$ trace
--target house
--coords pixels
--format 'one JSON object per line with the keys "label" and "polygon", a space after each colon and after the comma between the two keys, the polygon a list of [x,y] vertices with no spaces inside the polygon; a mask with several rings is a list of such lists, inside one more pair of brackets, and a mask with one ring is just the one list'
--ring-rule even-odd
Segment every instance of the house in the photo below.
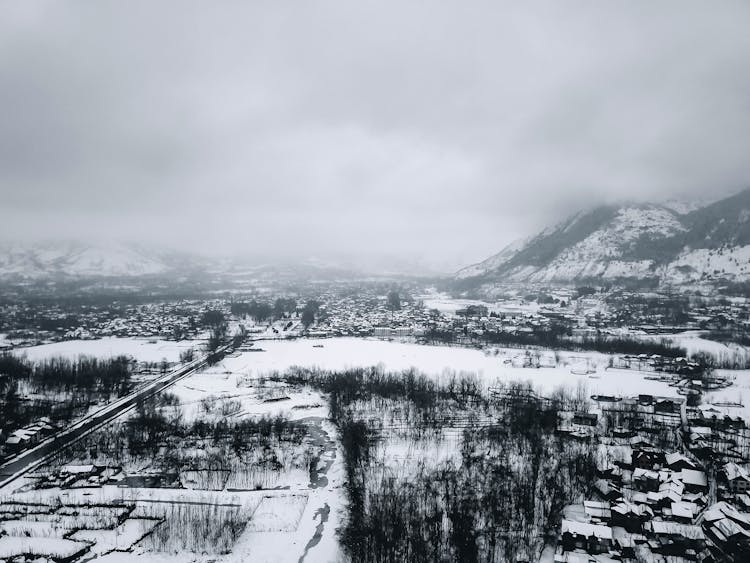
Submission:
{"label": "house", "polygon": [[597,463],[597,468],[596,472],[598,477],[618,483],[621,483],[623,474],[621,467],[612,462],[606,461],[608,462],[601,462]]}
{"label": "house", "polygon": [[674,452],[666,455],[665,460],[665,464],[670,470],[678,472],[687,469],[696,470],[698,469],[698,465],[684,455],[678,452]]}
{"label": "house", "polygon": [[5,444],[5,448],[8,453],[16,453],[23,450],[36,443],[38,439],[36,431],[27,428],[23,428],[13,431],[6,440]]}
{"label": "house", "polygon": [[683,469],[679,474],[679,478],[685,486],[685,490],[689,492],[697,492],[704,493],[708,491],[708,480],[706,475],[703,471],[687,469]]}
{"label": "house", "polygon": [[665,463],[665,455],[663,451],[650,448],[645,448],[633,452],[632,457],[632,463],[634,468],[651,469],[662,467]]}
{"label": "house", "polygon": [[574,414],[573,421],[574,424],[583,425],[593,427],[597,426],[598,418],[598,414],[593,413],[578,412]]}
{"label": "house", "polygon": [[5,441],[5,452],[12,454],[21,451],[40,442],[45,438],[53,433],[57,429],[48,417],[42,417],[32,424],[20,429],[13,431]]}
{"label": "house", "polygon": [[654,407],[654,412],[664,414],[679,414],[681,410],[681,403],[671,399],[660,399],[655,402]]}
{"label": "house", "polygon": [[632,481],[638,490],[643,491],[657,491],[660,485],[659,474],[658,472],[638,467],[633,472],[632,477]]}
{"label": "house", "polygon": [[628,441],[632,449],[646,448],[653,447],[649,440],[642,436],[635,436]]}
{"label": "house", "polygon": [[655,551],[664,555],[671,555],[684,556],[688,550],[700,551],[704,548],[706,539],[703,529],[700,526],[673,522],[653,520],[645,524],[645,528],[657,537],[658,542],[655,546]]}
{"label": "house", "polygon": [[606,500],[613,501],[622,497],[622,492],[615,484],[611,483],[604,479],[597,479],[594,483],[594,488],[599,495]]}
{"label": "house", "polygon": [[693,503],[680,501],[671,503],[670,511],[673,520],[680,523],[691,524],[699,510],[697,506]]}
{"label": "house", "polygon": [[633,437],[636,433],[632,430],[621,426],[615,426],[612,430],[613,437],[618,438],[629,438]]}
{"label": "house", "polygon": [[586,514],[592,522],[608,522],[611,518],[610,502],[603,502],[586,500],[584,503],[584,510]]}
{"label": "house", "polygon": [[604,553],[608,552],[613,546],[613,536],[612,529],[607,526],[573,521],[564,519],[562,522],[562,544],[564,551],[572,551],[575,549],[581,549],[592,555]]}
{"label": "house", "polygon": [[718,502],[707,509],[701,517],[703,529],[709,538],[728,555],[732,556],[735,561],[745,561],[750,560],[750,515],[739,511],[733,506],[725,502]]}
{"label": "house", "polygon": [[666,500],[668,505],[669,502],[678,502],[682,501],[685,488],[684,484],[680,480],[670,479],[659,484],[659,493],[661,494],[662,498]]}
{"label": "house", "polygon": [[611,507],[611,525],[624,528],[627,532],[634,533],[641,532],[643,528],[644,523],[654,517],[654,512],[647,504],[637,504],[622,500]]}
{"label": "house", "polygon": [[95,474],[97,467],[92,464],[85,464],[81,465],[66,465],[60,468],[60,474],[81,476],[82,477],[87,477]]}
{"label": "house", "polygon": [[731,491],[735,494],[742,494],[747,492],[750,488],[750,475],[745,468],[733,462],[729,462],[723,466],[722,473]]}

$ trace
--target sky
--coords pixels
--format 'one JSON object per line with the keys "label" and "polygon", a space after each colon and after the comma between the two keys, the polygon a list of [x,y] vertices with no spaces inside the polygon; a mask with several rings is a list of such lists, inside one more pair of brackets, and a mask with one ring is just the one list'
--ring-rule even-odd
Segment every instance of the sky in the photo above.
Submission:
{"label": "sky", "polygon": [[0,238],[18,240],[61,238],[120,238],[202,252],[264,257],[416,261],[446,270],[469,264],[580,209],[612,202],[715,198],[750,186],[750,1],[661,1],[408,1],[226,2],[154,1],[0,2]]}

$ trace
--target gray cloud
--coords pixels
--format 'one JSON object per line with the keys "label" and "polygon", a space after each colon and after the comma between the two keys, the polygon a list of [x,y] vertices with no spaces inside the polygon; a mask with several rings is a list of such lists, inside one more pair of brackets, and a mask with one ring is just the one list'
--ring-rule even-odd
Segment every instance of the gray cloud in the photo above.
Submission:
{"label": "gray cloud", "polygon": [[228,251],[249,254],[392,254],[452,263],[471,262],[573,210],[615,200],[705,197],[750,186],[750,3],[650,2],[623,2],[429,2],[209,3],[173,2],[4,3],[0,9],[0,149],[1,235],[9,237],[116,235],[206,250],[219,243]]}

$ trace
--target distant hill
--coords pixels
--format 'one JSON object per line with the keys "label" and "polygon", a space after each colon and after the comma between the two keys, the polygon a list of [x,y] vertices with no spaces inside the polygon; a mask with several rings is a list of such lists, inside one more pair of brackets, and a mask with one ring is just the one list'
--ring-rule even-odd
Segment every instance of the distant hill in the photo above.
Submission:
{"label": "distant hill", "polygon": [[742,282],[750,280],[750,188],[732,196],[701,207],[651,204],[629,204],[618,206],[603,206],[587,212],[581,212],[521,243],[507,248],[484,261],[460,270],[455,277],[465,285],[507,282],[553,283],[628,280],[678,284],[702,281],[725,281]]}
{"label": "distant hill", "polygon": [[355,279],[416,277],[422,272],[437,275],[423,264],[383,259],[348,259],[328,260],[313,258],[283,259],[216,256],[207,256],[160,249],[140,244],[117,242],[48,241],[44,242],[0,242],[0,279],[7,280],[89,279],[94,278],[114,280],[118,278],[171,278],[188,274],[205,274],[215,281],[220,279],[229,282],[266,280],[270,283],[281,281],[330,281]]}
{"label": "distant hill", "polygon": [[183,268],[189,262],[188,258],[180,254],[164,251],[157,251],[133,244],[115,243],[86,243],[66,241],[53,242],[25,243],[0,243],[0,278],[17,278],[38,279],[67,277],[72,278],[87,277],[121,277],[159,275]]}

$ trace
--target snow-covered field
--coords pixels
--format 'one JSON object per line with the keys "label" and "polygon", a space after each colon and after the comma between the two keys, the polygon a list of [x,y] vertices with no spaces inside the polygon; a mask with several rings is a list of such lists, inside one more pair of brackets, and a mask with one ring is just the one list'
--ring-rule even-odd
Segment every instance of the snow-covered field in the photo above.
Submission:
{"label": "snow-covered field", "polygon": [[[657,396],[678,397],[677,389],[662,381],[646,378],[654,374],[639,371],[607,368],[611,356],[595,352],[560,352],[540,351],[542,362],[555,367],[522,368],[525,351],[518,349],[497,349],[497,355],[475,349],[444,346],[435,346],[384,340],[355,338],[315,339],[257,342],[256,346],[266,352],[247,352],[226,359],[212,370],[214,374],[211,384],[205,375],[195,375],[206,389],[216,389],[215,394],[229,393],[233,384],[231,377],[256,377],[276,371],[282,372],[292,366],[313,367],[332,370],[380,365],[387,370],[399,371],[414,368],[426,374],[440,378],[452,373],[475,373],[485,385],[490,386],[499,381],[530,381],[545,394],[563,385],[573,389],[582,384],[586,386],[589,394],[620,395],[653,394]],[[732,416],[742,416],[750,421],[750,370],[723,371],[735,379],[735,384],[726,389],[708,394],[704,397],[704,403],[729,400],[743,404],[743,408],[723,407],[722,411]],[[271,407],[256,402],[255,407],[248,405],[249,411],[260,413]],[[713,344],[718,347],[726,345],[700,339],[695,346]],[[581,375],[581,367],[595,368],[597,373]],[[315,399],[311,396],[302,401],[313,404]],[[289,401],[286,406],[290,409],[297,402]],[[284,413],[295,417],[293,409]],[[182,385],[189,385],[192,378],[188,378]],[[277,402],[273,408],[284,407]],[[555,353],[559,361],[555,366]]]}
{"label": "snow-covered field", "polygon": [[[312,484],[313,477],[302,472],[291,474],[278,490],[208,491],[185,489],[146,489],[106,486],[92,489],[38,490],[13,494],[13,502],[87,504],[134,503],[138,508],[121,527],[79,533],[78,540],[95,542],[91,553],[101,553],[101,561],[152,563],[176,560],[168,553],[148,550],[139,539],[157,525],[150,518],[160,517],[156,508],[172,503],[233,502],[247,510],[249,522],[229,553],[220,557],[195,554],[181,557],[180,561],[219,561],[230,563],[245,561],[337,561],[340,555],[335,532],[340,525],[344,507],[342,455],[336,448],[336,428],[328,421],[326,399],[314,391],[294,389],[262,379],[264,375],[296,366],[337,370],[378,365],[387,370],[399,371],[414,368],[438,379],[461,373],[473,373],[488,387],[499,381],[530,381],[544,394],[558,387],[585,385],[589,394],[628,395],[643,393],[678,397],[677,390],[666,383],[648,378],[649,373],[632,370],[607,369],[611,357],[605,354],[495,349],[490,351],[372,339],[338,338],[257,341],[253,347],[262,351],[236,353],[218,364],[181,380],[168,391],[176,396],[186,420],[206,416],[206,398],[215,398],[221,417],[238,418],[283,414],[292,419],[312,419],[327,448],[319,463],[321,480]],[[28,357],[36,359],[56,355],[90,354],[100,356],[129,354],[143,361],[176,360],[180,351],[197,343],[151,342],[141,339],[105,339],[94,341],[71,341],[26,349]],[[411,443],[395,441],[385,445],[377,455],[393,471],[408,471],[412,459],[448,460],[454,453],[450,439],[440,448],[422,451]],[[704,396],[704,403],[732,400],[750,404],[750,371],[734,372],[735,386]],[[728,413],[750,417],[748,408],[722,407]],[[522,367],[529,354],[540,364],[551,366],[536,368]],[[75,545],[52,545],[56,538],[47,538],[48,549],[72,549]],[[224,404],[237,407],[229,413],[220,411]],[[111,550],[132,548],[132,552],[122,553]]]}
{"label": "snow-covered field", "polygon": [[[255,344],[266,352],[249,352],[223,360],[218,369],[230,372],[255,376],[277,371],[283,371],[292,366],[315,367],[332,370],[341,370],[346,368],[381,365],[386,370],[399,371],[414,368],[429,375],[439,377],[452,373],[474,373],[488,386],[497,381],[530,381],[546,393],[562,385],[576,387],[579,381],[584,382],[592,393],[611,394],[629,394],[648,393],[667,396],[677,396],[676,389],[662,382],[644,379],[645,373],[632,370],[606,370],[610,357],[600,353],[557,352],[561,364],[554,367],[533,369],[521,367],[525,351],[518,349],[499,349],[497,355],[489,355],[478,349],[426,345],[374,339],[348,338],[321,339],[305,339],[286,341],[263,341]],[[593,377],[572,374],[570,370],[587,362],[598,371]],[[541,355],[550,363],[554,363],[554,353],[541,351]]]}
{"label": "snow-covered field", "polygon": [[432,291],[416,297],[422,301],[427,309],[435,309],[446,315],[455,315],[457,311],[464,309],[470,306],[484,306],[491,312],[514,315],[519,314],[531,314],[538,313],[543,306],[535,302],[527,302],[521,299],[513,300],[504,299],[500,301],[495,302],[470,299],[456,299],[447,294]]}
{"label": "snow-covered field", "polygon": [[140,362],[159,362],[165,359],[169,362],[178,362],[180,352],[190,348],[201,348],[205,342],[201,340],[186,340],[177,342],[156,339],[107,337],[102,339],[92,340],[72,340],[17,349],[13,352],[19,355],[24,355],[31,360],[42,360],[47,358],[59,356],[75,358],[81,355],[86,355],[104,358],[122,355],[131,356]]}
{"label": "snow-covered field", "polygon": [[[474,373],[489,385],[495,382],[517,380],[530,381],[545,392],[562,385],[575,386],[582,380],[592,393],[613,394],[649,393],[670,396],[676,395],[675,389],[662,382],[643,379],[645,374],[635,371],[606,370],[610,356],[601,353],[557,352],[558,364],[554,367],[534,369],[521,367],[524,351],[517,349],[498,349],[498,355],[489,355],[478,349],[443,346],[434,346],[375,339],[347,338],[257,341],[254,346],[265,351],[242,353],[228,358],[207,372],[185,379],[181,385],[185,401],[198,400],[207,394],[222,395],[242,395],[242,389],[238,389],[237,379],[246,376],[255,377],[277,371],[283,371],[292,366],[316,367],[333,370],[357,367],[381,365],[384,369],[396,371],[414,368],[429,375],[440,376],[449,373]],[[182,350],[202,347],[203,341],[171,341],[136,338],[104,338],[97,340],[75,340],[18,349],[18,353],[35,360],[58,356],[75,357],[82,355],[109,357],[124,354],[145,362],[177,361]],[[692,350],[730,351],[731,346],[702,339],[698,333],[673,336],[675,342]],[[587,362],[598,371],[592,376],[571,374],[571,368]],[[554,363],[553,352],[540,352],[550,363]],[[194,396],[189,398],[190,387],[194,387]]]}
{"label": "snow-covered field", "polygon": [[719,358],[725,355],[731,355],[737,352],[744,352],[748,349],[741,345],[733,343],[725,343],[712,340],[703,337],[704,332],[699,330],[689,331],[676,334],[660,334],[652,335],[652,338],[658,341],[664,339],[668,340],[678,346],[685,348],[689,356],[699,352],[704,352],[712,354],[716,357]]}

